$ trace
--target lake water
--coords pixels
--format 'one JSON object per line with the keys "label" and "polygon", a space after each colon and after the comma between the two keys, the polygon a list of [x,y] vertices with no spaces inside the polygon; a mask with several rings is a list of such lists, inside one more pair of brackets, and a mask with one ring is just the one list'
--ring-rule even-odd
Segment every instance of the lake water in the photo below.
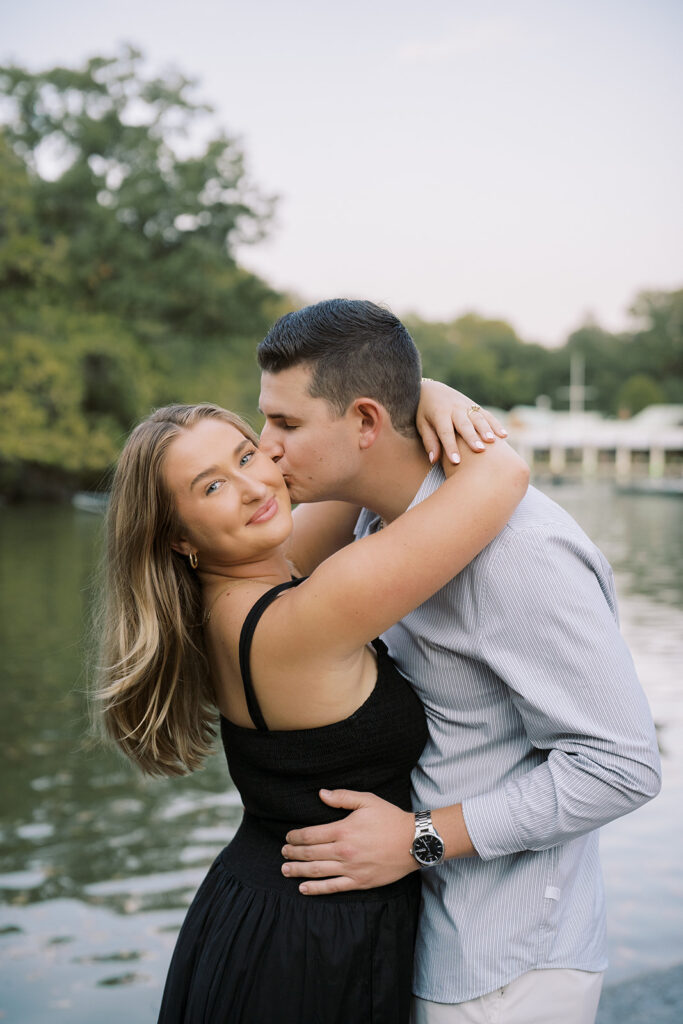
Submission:
{"label": "lake water", "polygon": [[[70,1024],[147,1024],[154,1021],[172,948],[187,905],[213,857],[231,837],[241,816],[240,802],[227,777],[222,755],[213,757],[204,771],[184,780],[144,781],[114,754],[87,745],[83,630],[89,614],[92,574],[101,521],[67,507],[0,508],[0,641],[1,645],[0,738],[3,759],[0,882],[0,1019],[23,1024],[64,1021]],[[683,960],[683,500],[617,495],[608,484],[576,485],[546,489],[572,513],[606,553],[615,568],[623,632],[629,644],[658,727],[664,770],[663,792],[654,802],[603,829],[601,845],[608,900],[610,960],[607,983]]]}

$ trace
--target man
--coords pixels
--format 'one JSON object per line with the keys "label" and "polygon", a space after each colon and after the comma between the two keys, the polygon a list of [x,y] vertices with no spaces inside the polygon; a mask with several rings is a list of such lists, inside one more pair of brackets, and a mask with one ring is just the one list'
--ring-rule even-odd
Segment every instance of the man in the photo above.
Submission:
{"label": "man", "polygon": [[[606,959],[604,900],[598,857],[598,827],[656,795],[660,783],[658,754],[651,716],[618,628],[611,570],[605,559],[565,511],[531,487],[506,528],[460,575],[384,635],[392,655],[426,706],[431,736],[413,778],[415,817],[367,793],[320,793],[325,802],[352,812],[339,823],[291,832],[283,849],[285,873],[304,878],[301,890],[311,894],[386,884],[412,870],[423,869],[423,907],[414,963],[415,1022],[584,1023],[594,1021]],[[420,386],[420,358],[404,326],[389,312],[366,302],[333,299],[287,315],[277,322],[257,350],[262,373],[261,408],[266,420],[261,442],[280,465],[295,502],[338,499],[362,507],[355,535],[375,531],[433,492],[444,479],[440,464],[431,465],[413,427]],[[322,537],[299,549],[307,570],[342,538],[334,508],[307,506],[304,514]]]}

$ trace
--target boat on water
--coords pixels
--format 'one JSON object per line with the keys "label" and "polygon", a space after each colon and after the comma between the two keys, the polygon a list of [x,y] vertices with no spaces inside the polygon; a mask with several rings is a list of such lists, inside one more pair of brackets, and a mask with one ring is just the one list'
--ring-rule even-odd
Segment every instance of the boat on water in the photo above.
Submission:
{"label": "boat on water", "polygon": [[79,510],[95,514],[103,514],[106,510],[108,504],[109,496],[107,492],[89,492],[83,491],[75,493],[72,497],[72,505]]}

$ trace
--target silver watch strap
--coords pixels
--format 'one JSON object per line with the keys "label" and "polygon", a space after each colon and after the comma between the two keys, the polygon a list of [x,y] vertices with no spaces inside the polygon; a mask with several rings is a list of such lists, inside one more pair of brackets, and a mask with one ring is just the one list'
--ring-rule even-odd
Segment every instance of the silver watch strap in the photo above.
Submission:
{"label": "silver watch strap", "polygon": [[415,820],[416,836],[431,832],[436,830],[434,827],[431,817],[431,810],[423,810],[415,813]]}

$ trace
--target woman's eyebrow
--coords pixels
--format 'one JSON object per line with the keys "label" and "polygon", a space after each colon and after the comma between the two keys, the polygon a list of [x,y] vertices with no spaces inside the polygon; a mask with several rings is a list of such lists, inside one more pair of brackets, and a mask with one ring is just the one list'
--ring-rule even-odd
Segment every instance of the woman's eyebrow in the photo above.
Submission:
{"label": "woman's eyebrow", "polygon": [[194,478],[190,484],[190,490],[200,481],[204,478],[219,471],[217,466],[212,466],[202,471]]}
{"label": "woman's eyebrow", "polygon": [[[190,484],[190,490],[200,481],[204,478],[218,472],[220,467],[213,465],[203,470],[194,478]],[[233,456],[238,456],[245,447],[252,445],[252,443],[247,437],[233,450]]]}

